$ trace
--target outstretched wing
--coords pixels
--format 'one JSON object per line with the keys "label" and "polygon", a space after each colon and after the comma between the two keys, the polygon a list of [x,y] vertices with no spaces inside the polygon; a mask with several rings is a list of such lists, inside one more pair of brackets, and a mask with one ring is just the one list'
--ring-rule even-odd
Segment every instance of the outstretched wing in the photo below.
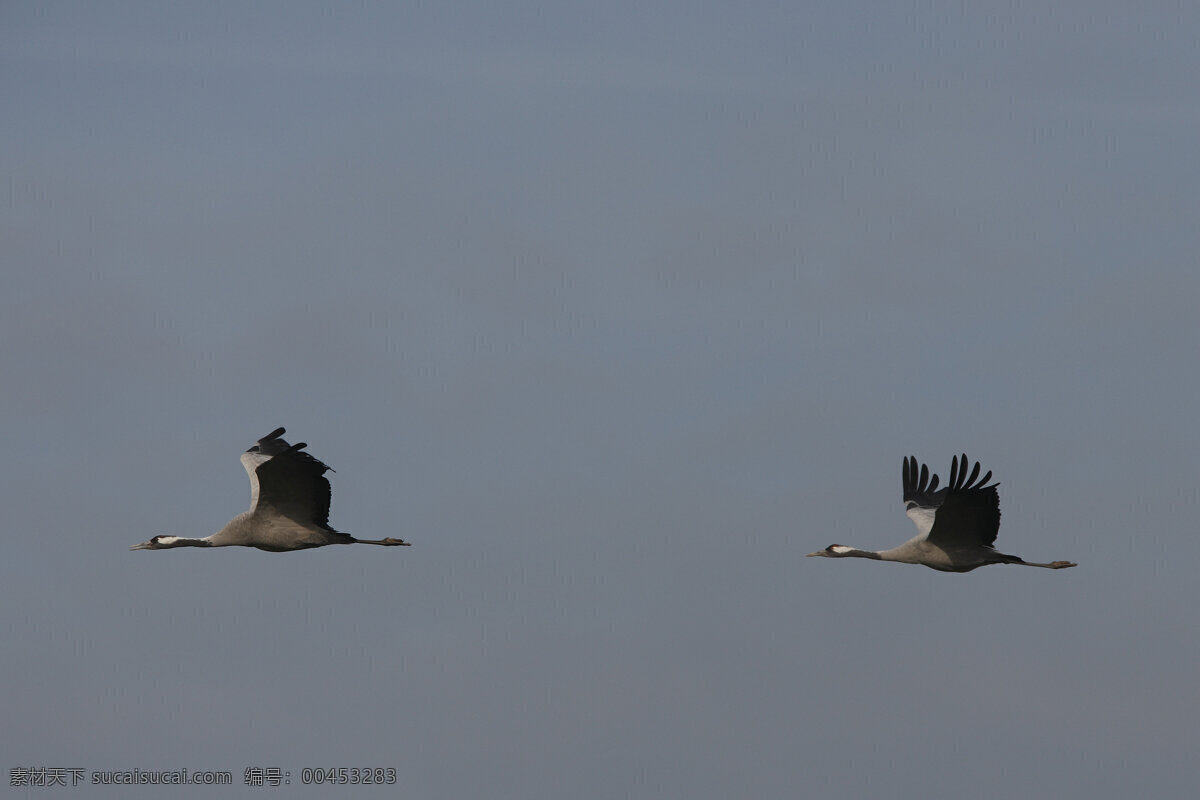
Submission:
{"label": "outstretched wing", "polygon": [[304,442],[290,445],[280,437],[286,430],[281,427],[259,441],[242,455],[241,460],[250,478],[252,494],[250,511],[262,513],[270,511],[301,523],[313,523],[329,530],[328,517],[331,498],[331,487],[324,474],[330,467],[302,450],[307,446]]}
{"label": "outstretched wing", "polygon": [[903,459],[902,474],[903,498],[907,516],[915,523],[919,536],[927,536],[934,525],[936,512],[944,502],[947,489],[938,490],[939,478],[935,473],[931,477],[927,466],[922,463],[919,467],[915,457],[911,456]]}
{"label": "outstretched wing", "polygon": [[947,486],[943,491],[943,500],[935,510],[933,525],[926,538],[929,542],[943,548],[967,546],[991,547],[997,537],[1000,520],[999,499],[996,484],[986,485],[992,474],[989,470],[980,480],[981,466],[977,461],[968,478],[967,474],[968,460],[964,453],[960,459],[956,456],[952,461],[950,479]]}

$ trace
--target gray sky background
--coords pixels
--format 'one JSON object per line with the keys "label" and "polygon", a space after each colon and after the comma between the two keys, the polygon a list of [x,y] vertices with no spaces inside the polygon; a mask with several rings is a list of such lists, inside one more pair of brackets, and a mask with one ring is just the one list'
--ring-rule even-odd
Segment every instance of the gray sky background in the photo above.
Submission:
{"label": "gray sky background", "polygon": [[[128,769],[289,769],[292,797],[383,796],[383,790],[299,786],[303,767],[395,767],[402,798],[1106,798],[1194,796],[1197,786],[1197,420],[1200,15],[1184,4],[1070,3],[205,3],[8,3],[0,16],[3,447],[4,558],[0,564],[3,769],[35,766]],[[206,536],[247,506],[240,452],[278,424],[336,469],[331,523],[358,536],[404,536],[409,550],[346,547],[280,555],[248,550],[128,552],[155,533]],[[1077,559],[1070,572],[995,567],[960,576],[907,566],[803,559],[829,543],[888,548],[913,535],[900,503],[900,458],[912,452],[943,475],[963,450],[1001,480],[1001,549],[1034,560]],[[159,797],[160,789],[112,789],[77,796]],[[234,797],[238,789],[194,787],[181,797]]]}

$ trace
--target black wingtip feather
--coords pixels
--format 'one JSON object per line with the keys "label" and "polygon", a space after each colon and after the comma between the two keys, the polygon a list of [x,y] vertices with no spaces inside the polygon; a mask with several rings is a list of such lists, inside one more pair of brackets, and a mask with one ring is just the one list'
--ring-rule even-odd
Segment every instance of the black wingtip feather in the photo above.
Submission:
{"label": "black wingtip feather", "polygon": [[967,468],[970,462],[965,453],[961,457],[957,456],[952,458],[951,482],[947,487],[952,490],[961,491],[991,488],[1000,484],[987,485],[993,474],[990,470],[979,477],[982,467],[981,462],[976,462],[968,478]]}
{"label": "black wingtip feather", "polygon": [[940,480],[936,473],[931,473],[927,465],[919,462],[916,457],[911,455],[902,458],[902,477],[903,497],[906,502],[919,498],[923,498],[920,502],[928,502],[939,486]]}

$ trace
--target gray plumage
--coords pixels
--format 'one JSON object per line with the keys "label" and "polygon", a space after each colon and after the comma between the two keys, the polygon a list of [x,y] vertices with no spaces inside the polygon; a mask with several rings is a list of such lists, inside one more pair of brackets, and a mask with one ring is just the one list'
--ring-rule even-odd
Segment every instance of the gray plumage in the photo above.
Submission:
{"label": "gray plumage", "polygon": [[907,514],[917,527],[918,535],[898,547],[881,551],[866,551],[837,544],[807,555],[834,558],[855,557],[924,565],[936,570],[948,572],[967,572],[990,564],[1014,564],[1054,569],[1078,566],[1068,560],[1045,563],[1028,562],[1016,556],[1001,553],[992,548],[1001,522],[997,484],[986,485],[992,473],[988,472],[980,479],[981,466],[977,461],[969,476],[967,455],[963,454],[960,460],[953,457],[949,483],[938,491],[939,478],[935,473],[931,477],[927,466],[910,456],[904,460],[902,470],[903,498]]}
{"label": "gray plumage", "polygon": [[144,543],[132,546],[130,550],[153,550],[187,546],[200,547],[245,546],[272,552],[280,552],[320,547],[325,545],[362,543],[386,546],[405,546],[410,544],[400,539],[362,540],[334,529],[328,524],[331,490],[329,482],[323,475],[332,468],[304,451],[305,443],[290,444],[281,438],[286,429],[280,427],[257,442],[240,457],[251,483],[251,502],[249,510],[236,516],[219,532],[203,538],[193,538],[159,535]]}

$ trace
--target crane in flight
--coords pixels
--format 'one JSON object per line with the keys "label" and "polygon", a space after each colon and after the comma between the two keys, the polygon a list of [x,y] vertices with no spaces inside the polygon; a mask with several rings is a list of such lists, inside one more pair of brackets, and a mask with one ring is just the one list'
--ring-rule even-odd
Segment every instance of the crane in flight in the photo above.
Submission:
{"label": "crane in flight", "polygon": [[990,470],[978,481],[981,466],[977,461],[968,478],[968,457],[964,453],[961,458],[953,457],[948,485],[938,491],[939,478],[935,473],[931,479],[928,467],[910,456],[904,460],[902,471],[903,497],[907,515],[916,525],[919,534],[898,547],[881,551],[869,551],[836,544],[807,556],[837,558],[853,557],[924,565],[943,572],[966,572],[992,564],[1014,564],[1053,569],[1070,568],[1078,565],[1067,560],[1044,563],[1028,562],[1016,556],[1000,553],[993,548],[1000,522],[999,499],[995,484],[986,485],[992,474]]}
{"label": "crane in flight", "polygon": [[221,531],[203,538],[158,535],[143,543],[132,546],[130,550],[154,550],[181,547],[207,547],[244,546],[272,552],[281,552],[313,548],[327,545],[360,543],[387,546],[409,546],[408,542],[398,539],[364,540],[336,530],[328,524],[331,491],[329,482],[323,475],[332,468],[304,451],[305,443],[290,444],[281,438],[286,429],[280,427],[258,441],[241,456],[241,462],[248,474],[251,486],[251,509],[234,517]]}

